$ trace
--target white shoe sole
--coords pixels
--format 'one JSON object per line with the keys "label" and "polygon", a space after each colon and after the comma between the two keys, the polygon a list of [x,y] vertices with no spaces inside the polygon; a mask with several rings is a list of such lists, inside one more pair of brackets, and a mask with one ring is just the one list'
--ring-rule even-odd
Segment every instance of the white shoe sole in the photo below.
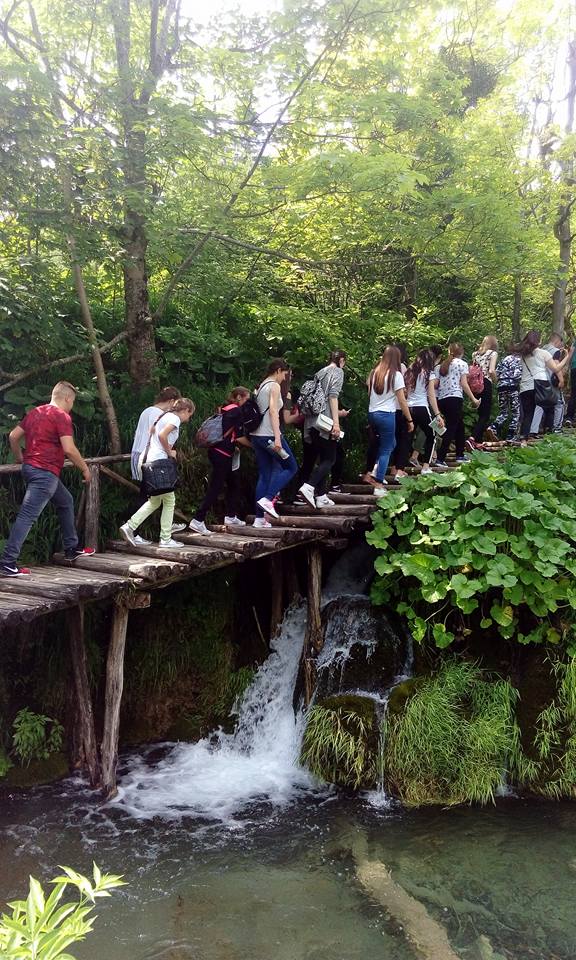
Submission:
{"label": "white shoe sole", "polygon": [[265,498],[262,498],[256,502],[264,511],[266,513],[276,519],[279,519],[279,515],[270,501],[268,506]]}
{"label": "white shoe sole", "polygon": [[298,492],[309,505],[315,509],[317,508],[315,498],[313,492],[310,495],[307,491],[306,493],[301,487]]}

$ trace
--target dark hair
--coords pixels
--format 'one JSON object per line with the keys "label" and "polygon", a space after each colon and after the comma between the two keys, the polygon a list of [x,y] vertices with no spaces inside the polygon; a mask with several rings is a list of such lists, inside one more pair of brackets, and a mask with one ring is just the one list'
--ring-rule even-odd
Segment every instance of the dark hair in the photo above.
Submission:
{"label": "dark hair", "polygon": [[440,367],[440,376],[447,376],[452,360],[463,356],[464,350],[462,345],[456,341],[449,344],[448,353],[448,358],[444,360]]}
{"label": "dark hair", "polygon": [[331,351],[329,359],[329,363],[334,363],[338,365],[342,359],[346,360],[347,356],[346,352],[340,349]]}
{"label": "dark hair", "polygon": [[534,329],[528,332],[519,344],[516,345],[515,352],[524,357],[532,355],[535,349],[540,345],[541,339],[541,331]]}
{"label": "dark hair", "polygon": [[245,396],[249,396],[251,392],[248,388],[240,385],[232,388],[228,396],[223,405],[224,406],[236,403],[239,398]]}
{"label": "dark hair", "polygon": [[419,352],[413,362],[408,368],[405,375],[405,380],[406,386],[409,391],[413,390],[421,373],[425,374],[426,387],[429,381],[430,375],[434,368],[435,362],[435,358],[431,349],[424,349]]}
{"label": "dark hair", "polygon": [[385,348],[379,362],[373,370],[370,376],[370,384],[377,395],[382,395],[384,391],[389,392],[393,387],[395,376],[401,369],[401,355],[398,347],[390,345]]}
{"label": "dark hair", "polygon": [[290,368],[288,363],[284,359],[280,358],[276,358],[271,360],[267,368],[266,372],[266,376],[272,375],[280,371],[288,371]]}
{"label": "dark hair", "polygon": [[399,351],[401,361],[406,367],[408,364],[407,343],[403,342],[393,342],[392,345]]}
{"label": "dark hair", "polygon": [[155,400],[155,403],[162,403],[170,401],[175,401],[181,398],[181,393],[175,386],[166,386],[160,390]]}
{"label": "dark hair", "polygon": [[429,349],[433,355],[435,359],[440,358],[443,352],[443,348],[442,345],[438,344],[432,344]]}

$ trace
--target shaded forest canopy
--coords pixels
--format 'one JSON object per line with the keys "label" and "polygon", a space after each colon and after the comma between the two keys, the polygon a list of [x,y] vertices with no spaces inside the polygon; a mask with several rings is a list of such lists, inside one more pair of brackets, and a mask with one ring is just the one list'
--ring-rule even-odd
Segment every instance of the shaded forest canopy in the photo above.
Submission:
{"label": "shaded forest canopy", "polygon": [[91,452],[103,452],[103,421],[111,449],[126,445],[134,413],[159,382],[176,382],[207,411],[232,382],[254,383],[270,355],[286,354],[300,381],[318,367],[333,345],[346,348],[359,385],[381,344],[392,338],[416,346],[457,337],[472,348],[485,332],[494,332],[505,342],[522,329],[570,325],[573,270],[570,219],[574,195],[573,167],[576,46],[570,35],[569,4],[553,0],[438,4],[401,0],[293,1],[270,13],[226,12],[198,25],[195,10],[176,1],[16,0],[3,4],[0,19],[0,162],[3,182],[0,215],[0,417],[7,427],[31,404],[45,400],[53,380],[65,375],[83,387],[77,407]]}

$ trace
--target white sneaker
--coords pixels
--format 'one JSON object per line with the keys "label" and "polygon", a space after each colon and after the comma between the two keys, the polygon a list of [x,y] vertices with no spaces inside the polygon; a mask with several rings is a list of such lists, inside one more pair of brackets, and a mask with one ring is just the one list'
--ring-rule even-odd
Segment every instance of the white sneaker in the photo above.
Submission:
{"label": "white sneaker", "polygon": [[314,508],[316,508],[316,504],[314,487],[308,483],[304,483],[299,489],[299,492],[308,503]]}
{"label": "white sneaker", "polygon": [[119,528],[120,536],[128,543],[133,546],[137,545],[136,538],[134,531],[126,523]]}
{"label": "white sneaker", "polygon": [[212,532],[208,529],[203,521],[199,521],[193,518],[188,525],[188,529],[192,532],[206,536],[211,536]]}
{"label": "white sneaker", "polygon": [[382,487],[375,487],[374,490],[374,496],[378,498],[384,497],[384,496],[388,495],[389,491],[386,489]]}
{"label": "white sneaker", "polygon": [[253,527],[258,528],[271,528],[272,524],[264,517],[260,518],[261,517],[256,517],[253,523]]}
{"label": "white sneaker", "polygon": [[170,538],[169,540],[160,540],[159,546],[164,549],[167,548],[177,548],[182,549],[184,545]]}
{"label": "white sneaker", "polygon": [[138,535],[134,535],[134,543],[138,545],[149,545],[153,542]]}
{"label": "white sneaker", "polygon": [[225,516],[224,521],[225,525],[238,526],[244,526],[246,525],[245,521],[240,520],[238,517],[234,516],[233,517]]}
{"label": "white sneaker", "polygon": [[259,506],[267,513],[276,519],[279,519],[279,514],[278,514],[272,501],[265,497],[261,497],[257,502],[258,506]]}
{"label": "white sneaker", "polygon": [[433,474],[433,471],[430,466],[425,466],[427,467],[422,467],[421,471],[421,475],[429,474]]}
{"label": "white sneaker", "polygon": [[335,501],[332,500],[325,494],[316,498],[315,505],[316,503],[316,507],[329,507],[335,505]]}
{"label": "white sneaker", "polygon": [[183,532],[187,529],[187,524],[185,523],[173,523],[171,529],[171,534]]}

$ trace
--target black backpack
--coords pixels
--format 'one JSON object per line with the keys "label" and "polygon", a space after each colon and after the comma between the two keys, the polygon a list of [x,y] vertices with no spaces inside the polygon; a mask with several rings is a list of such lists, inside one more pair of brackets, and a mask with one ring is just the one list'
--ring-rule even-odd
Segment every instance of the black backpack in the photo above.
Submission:
{"label": "black backpack", "polygon": [[259,408],[256,398],[251,396],[245,402],[241,407],[242,415],[242,422],[239,431],[239,435],[247,436],[259,427],[264,415]]}

